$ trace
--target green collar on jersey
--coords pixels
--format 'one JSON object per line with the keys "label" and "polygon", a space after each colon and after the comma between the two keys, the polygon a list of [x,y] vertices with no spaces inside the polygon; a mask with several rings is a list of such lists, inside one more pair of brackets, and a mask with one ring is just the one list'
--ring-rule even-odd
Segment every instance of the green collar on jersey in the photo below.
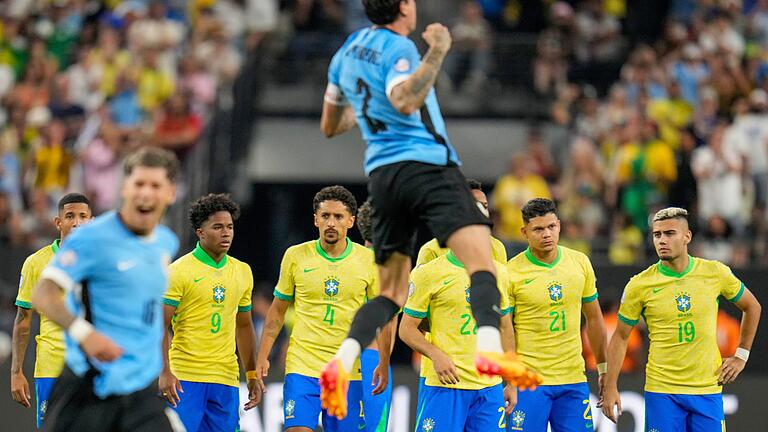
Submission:
{"label": "green collar on jersey", "polygon": [[340,261],[344,259],[350,255],[353,249],[353,243],[347,238],[345,238],[346,242],[346,247],[342,254],[335,258],[329,256],[323,248],[322,248],[320,240],[316,240],[316,249],[319,255],[325,259],[331,262],[335,262]]}
{"label": "green collar on jersey", "polygon": [[453,253],[450,249],[446,255],[448,261],[453,264],[461,268],[465,268],[465,267]]}
{"label": "green collar on jersey", "polygon": [[525,253],[526,258],[533,264],[539,266],[548,268],[552,268],[556,266],[560,261],[562,257],[562,250],[560,246],[557,246],[557,252],[558,250],[557,256],[554,261],[550,264],[541,261],[536,258],[531,252],[530,248],[526,248]]}
{"label": "green collar on jersey", "polygon": [[688,254],[688,264],[686,268],[680,273],[675,272],[674,270],[662,264],[662,261],[660,260],[657,265],[660,273],[665,276],[677,278],[681,278],[688,274],[692,269],[694,265],[694,258]]}
{"label": "green collar on jersey", "polygon": [[54,254],[57,253],[60,247],[60,239],[55,239],[51,245],[51,248]]}
{"label": "green collar on jersey", "polygon": [[199,241],[198,241],[195,248],[192,253],[194,257],[204,264],[216,269],[220,269],[226,265],[227,261],[227,255],[225,254],[219,263],[216,263],[213,258],[209,256],[207,252],[202,248]]}

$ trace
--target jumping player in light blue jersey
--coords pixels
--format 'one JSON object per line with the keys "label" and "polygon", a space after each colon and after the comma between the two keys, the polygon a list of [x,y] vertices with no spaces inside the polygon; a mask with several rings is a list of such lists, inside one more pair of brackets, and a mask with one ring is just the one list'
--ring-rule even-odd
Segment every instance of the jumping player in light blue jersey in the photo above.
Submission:
{"label": "jumping player in light blue jersey", "polygon": [[[167,207],[175,198],[175,183],[180,164],[172,153],[156,148],[143,148],[128,156],[125,162],[122,190],[123,205],[118,212],[109,212],[73,233],[62,246],[51,263],[42,273],[32,296],[32,305],[66,331],[66,367],[53,389],[43,428],[51,432],[66,431],[70,432],[103,430],[141,432],[183,430],[177,416],[158,397],[156,381],[163,366],[161,347],[163,332],[162,298],[167,288],[167,269],[178,248],[178,240],[171,230],[158,224]],[[66,305],[60,294],[61,290],[67,292]]]}
{"label": "jumping player in light blue jersey", "polygon": [[441,247],[448,246],[464,265],[469,276],[472,293],[471,309],[478,326],[477,336],[476,367],[480,373],[503,376],[510,383],[527,387],[537,385],[539,377],[527,370],[514,353],[503,353],[500,332],[500,299],[491,252],[490,221],[479,209],[459,167],[460,161],[448,138],[433,86],[452,41],[447,28],[440,24],[430,24],[421,36],[430,48],[421,59],[415,44],[407,36],[416,29],[417,13],[416,0],[362,0],[367,16],[375,25],[353,33],[331,60],[320,128],[327,137],[338,135],[358,126],[367,145],[364,168],[369,178],[369,194],[373,208],[373,245],[380,274],[381,294],[361,307],[354,319],[347,339],[341,344],[334,359],[324,367],[320,377],[321,399],[330,414],[343,418],[347,413],[346,391],[350,373],[361,351],[398,312],[406,300],[411,267],[412,239],[417,225],[426,224],[438,240]]}

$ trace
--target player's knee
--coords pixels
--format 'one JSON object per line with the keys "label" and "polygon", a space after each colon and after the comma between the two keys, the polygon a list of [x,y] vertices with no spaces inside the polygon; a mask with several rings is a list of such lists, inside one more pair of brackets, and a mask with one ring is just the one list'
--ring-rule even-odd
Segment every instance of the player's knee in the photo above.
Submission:
{"label": "player's knee", "polygon": [[499,308],[501,298],[501,294],[498,289],[495,275],[489,272],[481,271],[470,274],[471,286],[470,299],[471,309],[478,326],[490,326],[498,328],[500,320],[501,312]]}

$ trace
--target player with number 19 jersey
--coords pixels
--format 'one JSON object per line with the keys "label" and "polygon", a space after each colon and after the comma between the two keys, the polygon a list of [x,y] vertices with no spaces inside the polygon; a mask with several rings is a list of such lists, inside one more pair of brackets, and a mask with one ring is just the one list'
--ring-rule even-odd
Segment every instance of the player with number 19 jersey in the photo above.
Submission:
{"label": "player with number 19 jersey", "polygon": [[450,143],[434,89],[430,90],[420,111],[407,115],[402,114],[393,107],[388,97],[394,88],[408,79],[418,68],[421,63],[420,55],[413,41],[388,29],[374,26],[362,29],[350,35],[331,61],[328,74],[329,85],[326,94],[326,101],[337,105],[350,104],[354,111],[364,139],[368,145],[365,156],[365,175],[381,166],[406,161],[414,161],[437,165],[460,164],[457,154]]}

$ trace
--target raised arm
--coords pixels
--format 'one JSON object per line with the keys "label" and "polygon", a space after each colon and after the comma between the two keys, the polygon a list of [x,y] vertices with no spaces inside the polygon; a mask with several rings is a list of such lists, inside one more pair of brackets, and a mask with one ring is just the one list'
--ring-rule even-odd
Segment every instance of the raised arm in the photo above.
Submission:
{"label": "raised arm", "polygon": [[433,23],[427,27],[422,36],[429,46],[420,66],[408,79],[397,85],[389,92],[388,97],[394,108],[402,114],[409,115],[419,110],[423,105],[426,97],[434,85],[443,62],[451,46],[452,41],[448,28],[439,23]]}

